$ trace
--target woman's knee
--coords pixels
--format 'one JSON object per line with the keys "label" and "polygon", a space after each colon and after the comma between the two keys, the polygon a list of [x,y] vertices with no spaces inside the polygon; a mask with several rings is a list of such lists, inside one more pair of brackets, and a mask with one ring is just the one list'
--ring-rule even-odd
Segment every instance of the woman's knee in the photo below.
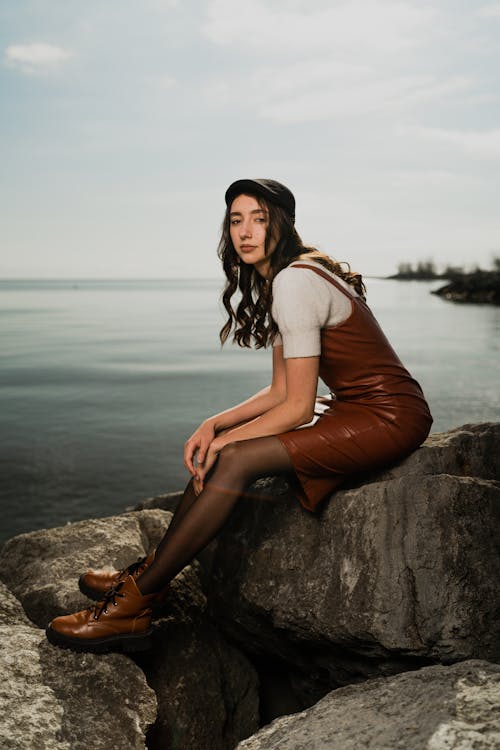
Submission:
{"label": "woman's knee", "polygon": [[243,441],[236,441],[226,444],[219,453],[218,460],[218,465],[232,466],[233,464],[241,459],[242,453],[244,453],[243,445]]}
{"label": "woman's knee", "polygon": [[245,451],[244,441],[235,441],[225,445],[220,451],[214,473],[222,473],[226,476],[230,476],[236,479],[243,479],[246,474],[246,465],[244,457]]}

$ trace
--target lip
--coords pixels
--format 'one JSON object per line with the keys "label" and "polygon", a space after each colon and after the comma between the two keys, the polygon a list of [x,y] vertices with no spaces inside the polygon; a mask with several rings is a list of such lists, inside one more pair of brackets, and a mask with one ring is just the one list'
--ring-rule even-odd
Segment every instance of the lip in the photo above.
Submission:
{"label": "lip", "polygon": [[248,245],[242,245],[241,244],[240,249],[242,252],[248,252],[254,249],[255,249],[256,246]]}

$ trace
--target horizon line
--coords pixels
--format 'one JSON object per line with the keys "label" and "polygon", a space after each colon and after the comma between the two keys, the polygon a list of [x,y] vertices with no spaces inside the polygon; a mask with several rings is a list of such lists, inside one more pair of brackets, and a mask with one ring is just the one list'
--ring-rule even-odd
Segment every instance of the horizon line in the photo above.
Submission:
{"label": "horizon line", "polygon": [[[0,284],[8,282],[105,282],[152,282],[175,281],[219,281],[224,280],[224,277],[203,277],[184,276],[180,277],[160,277],[156,278],[136,277],[0,277]],[[369,274],[362,274],[363,278],[392,280],[390,276]]]}

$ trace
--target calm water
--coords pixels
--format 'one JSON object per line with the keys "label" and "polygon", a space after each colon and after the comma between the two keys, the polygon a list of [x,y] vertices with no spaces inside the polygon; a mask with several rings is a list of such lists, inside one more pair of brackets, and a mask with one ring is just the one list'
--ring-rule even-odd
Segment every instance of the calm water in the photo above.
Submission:
{"label": "calm water", "polygon": [[[1,520],[0,541],[21,532],[115,512],[146,497],[183,488],[188,478],[182,462],[183,443],[203,418],[243,399],[269,383],[271,351],[247,351],[228,345],[221,350],[217,335],[223,319],[219,302],[220,284],[215,281],[189,281],[149,282],[0,282],[0,377],[1,441],[0,464]],[[367,279],[368,301],[403,361],[424,388],[435,419],[433,431],[442,431],[466,422],[500,420],[500,309],[489,306],[459,306],[448,303],[428,293],[437,284]]]}

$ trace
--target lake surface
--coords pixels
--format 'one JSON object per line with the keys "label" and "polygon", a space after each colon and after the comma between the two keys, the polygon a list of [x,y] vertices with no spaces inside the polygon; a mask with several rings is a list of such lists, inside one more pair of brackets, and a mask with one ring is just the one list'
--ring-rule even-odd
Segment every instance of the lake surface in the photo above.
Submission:
{"label": "lake surface", "polygon": [[[8,281],[0,282],[0,442],[0,489],[1,517],[0,542],[18,533],[95,516],[111,515],[149,496],[182,489],[189,477],[182,463],[183,442],[206,416],[239,402],[270,382],[271,350],[243,350],[228,344],[221,350],[217,334],[224,320],[219,300],[221,285],[218,281]],[[500,420],[500,308],[484,305],[456,305],[429,294],[440,282],[404,282],[366,278],[369,303],[405,365],[421,383],[434,416],[433,431],[443,431],[464,423]]]}

